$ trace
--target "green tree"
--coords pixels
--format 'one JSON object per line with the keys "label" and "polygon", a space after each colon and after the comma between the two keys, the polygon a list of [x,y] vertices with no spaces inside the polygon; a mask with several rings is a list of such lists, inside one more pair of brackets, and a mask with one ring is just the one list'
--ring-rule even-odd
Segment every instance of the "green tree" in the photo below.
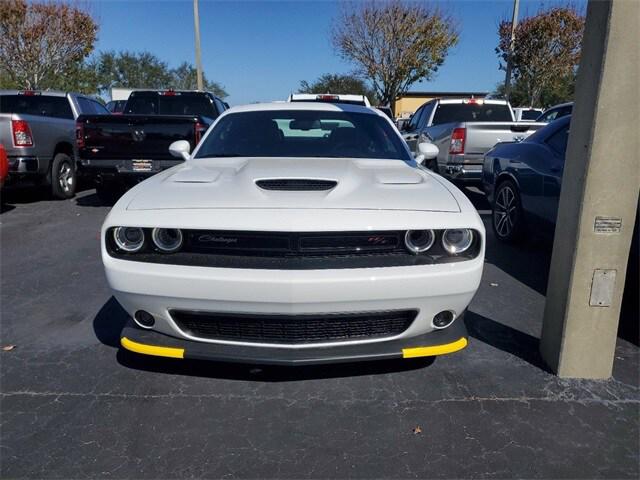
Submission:
{"label": "green tree", "polygon": [[[163,89],[170,88],[192,90],[197,88],[196,69],[190,64],[186,62],[174,69],[169,69],[168,64],[149,52],[134,52],[126,51],[120,52],[108,51],[101,53],[89,63],[87,68],[94,72],[98,87],[101,92],[108,92],[113,87],[128,88]],[[220,84],[210,81],[205,77],[204,88],[223,98],[229,95]]]}
{"label": "green tree", "polygon": [[321,94],[323,93],[348,94],[366,95],[369,100],[372,104],[377,104],[377,99],[375,91],[362,79],[354,75],[342,74],[331,74],[327,73],[310,83],[304,80],[300,82],[298,93],[304,93]]}
{"label": "green tree", "polygon": [[[572,101],[573,99],[575,83],[575,73],[566,77],[558,79],[553,85],[544,87],[541,92],[538,104],[530,104],[530,98],[527,89],[526,84],[519,79],[512,83],[510,93],[510,104],[514,107],[539,107],[546,108],[561,103]],[[505,94],[505,87],[503,81],[496,86],[493,96],[499,98],[504,98]]]}
{"label": "green tree", "polygon": [[28,2],[24,0],[2,0],[0,7],[0,79],[3,85],[29,89],[39,89],[54,88],[61,78],[71,74],[79,69],[83,61],[93,50],[98,28],[97,24],[87,12],[75,6],[57,2]]}
{"label": "green tree", "polygon": [[332,42],[340,57],[355,64],[357,68],[356,73],[370,80],[375,92],[382,103],[393,106],[395,97],[406,92],[414,82],[432,79],[439,67],[443,64],[449,49],[457,43],[458,39],[457,29],[452,18],[435,7],[419,3],[406,3],[400,0],[391,0],[387,2],[376,2],[374,0],[344,7],[342,14],[335,23],[332,36]]}
{"label": "green tree", "polygon": [[[183,62],[181,65],[171,71],[170,73],[172,77],[172,87],[176,89],[181,89],[192,90],[197,89],[197,71],[195,67],[187,62]],[[205,90],[213,93],[223,99],[229,95],[218,82],[209,81],[203,73],[203,81]]]}
{"label": "green tree", "polygon": [[99,90],[108,92],[112,87],[129,88],[140,88],[157,89],[168,88],[171,83],[172,77],[167,64],[154,55],[148,52],[139,53],[126,51],[120,52],[109,51],[101,53],[89,63],[89,68],[95,71],[98,80]]}
{"label": "green tree", "polygon": [[[526,98],[521,102],[535,106],[551,103],[560,98],[572,95],[575,76],[580,58],[585,19],[575,8],[557,7],[520,20],[516,28],[514,48],[511,58],[514,85]],[[503,20],[498,27],[499,41],[496,51],[501,61],[500,68],[504,70],[508,59],[511,39],[511,20]]]}

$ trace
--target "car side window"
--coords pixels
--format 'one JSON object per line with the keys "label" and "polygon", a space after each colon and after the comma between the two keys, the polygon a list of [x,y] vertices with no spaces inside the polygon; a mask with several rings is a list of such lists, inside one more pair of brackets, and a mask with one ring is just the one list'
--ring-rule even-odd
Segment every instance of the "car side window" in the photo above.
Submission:
{"label": "car side window", "polygon": [[225,110],[226,109],[224,105],[219,99],[215,98],[214,97],[214,102],[219,115],[220,114],[223,113]]}
{"label": "car side window", "polygon": [[417,129],[418,125],[418,123],[420,120],[425,107],[421,106],[414,114],[411,118],[411,119],[406,129],[407,131],[411,132]]}
{"label": "car side window", "polygon": [[550,122],[554,120],[558,117],[559,110],[555,109],[545,113],[543,117],[542,117],[540,121],[543,122]]}
{"label": "car side window", "polygon": [[426,125],[427,127],[427,122],[429,122],[431,115],[435,106],[435,101],[434,103],[430,103],[425,106],[423,110],[422,115],[419,121],[418,129],[423,129]]}
{"label": "car side window", "polygon": [[567,125],[556,132],[549,137],[545,142],[549,147],[562,157],[565,156],[568,139],[569,131],[569,126]]}
{"label": "car side window", "polygon": [[110,113],[103,105],[98,102],[94,100],[90,100],[91,103],[94,109],[94,113],[96,114],[103,115],[109,115]]}

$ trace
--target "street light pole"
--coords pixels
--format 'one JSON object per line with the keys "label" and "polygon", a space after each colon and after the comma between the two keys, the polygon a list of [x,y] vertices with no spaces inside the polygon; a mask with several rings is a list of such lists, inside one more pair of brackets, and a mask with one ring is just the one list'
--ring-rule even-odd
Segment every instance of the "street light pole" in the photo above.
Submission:
{"label": "street light pole", "polygon": [[511,80],[512,58],[515,42],[515,33],[517,25],[518,19],[519,0],[514,0],[513,13],[511,27],[511,37],[509,51],[507,59],[506,73],[505,82],[505,97],[507,101],[509,100],[511,85]]}
{"label": "street light pole", "polygon": [[198,0],[193,0],[194,21],[195,37],[196,68],[197,70],[197,86],[198,90],[204,90],[202,66],[201,57],[200,34],[200,26],[199,17]]}

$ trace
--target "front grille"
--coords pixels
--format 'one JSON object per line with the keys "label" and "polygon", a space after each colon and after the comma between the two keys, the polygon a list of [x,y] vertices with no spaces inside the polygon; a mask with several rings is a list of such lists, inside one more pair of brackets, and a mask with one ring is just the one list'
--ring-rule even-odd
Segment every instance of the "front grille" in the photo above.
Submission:
{"label": "front grille", "polygon": [[187,232],[187,248],[194,253],[209,253],[246,256],[297,257],[347,255],[360,255],[405,252],[403,240],[404,231],[363,232],[310,232],[306,233],[284,232],[219,231],[203,230],[191,230]]}
{"label": "front grille", "polygon": [[302,344],[390,337],[401,333],[408,328],[417,315],[417,310],[324,314],[282,315],[267,315],[181,311],[174,310],[170,312],[178,327],[185,333],[191,336],[204,339],[235,341],[257,343]]}
{"label": "front grille", "polygon": [[333,188],[337,185],[336,181],[329,180],[307,179],[269,179],[267,180],[259,180],[255,182],[259,187],[265,190],[294,191],[320,191],[329,190]]}

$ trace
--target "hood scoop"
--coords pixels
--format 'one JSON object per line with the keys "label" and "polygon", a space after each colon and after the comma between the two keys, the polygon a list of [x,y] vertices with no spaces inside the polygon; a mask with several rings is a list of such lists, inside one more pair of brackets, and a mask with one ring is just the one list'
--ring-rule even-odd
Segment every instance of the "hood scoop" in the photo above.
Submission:
{"label": "hood scoop", "polygon": [[262,179],[255,182],[257,186],[264,190],[287,191],[323,191],[330,190],[336,187],[338,181],[321,179],[309,179],[299,178],[295,179],[289,178],[283,178],[281,179]]}
{"label": "hood scoop", "polygon": [[216,181],[220,175],[220,171],[198,167],[193,167],[189,166],[182,169],[168,178],[170,181],[178,183],[212,183]]}

